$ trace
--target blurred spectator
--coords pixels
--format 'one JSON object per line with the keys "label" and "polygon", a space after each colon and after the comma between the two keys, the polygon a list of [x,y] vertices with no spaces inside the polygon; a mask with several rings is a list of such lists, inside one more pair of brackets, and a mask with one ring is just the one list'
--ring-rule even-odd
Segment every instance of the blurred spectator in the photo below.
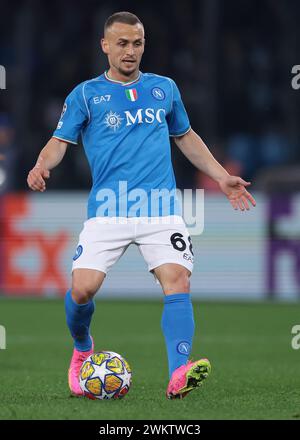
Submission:
{"label": "blurred spectator", "polygon": [[288,161],[293,159],[292,154],[292,147],[288,139],[287,135],[279,124],[269,123],[265,128],[260,140],[260,168],[267,168],[276,165],[283,165],[289,162]]}
{"label": "blurred spectator", "polygon": [[[241,161],[237,159],[231,159],[226,155],[224,146],[223,146],[220,141],[212,145],[210,148],[210,150],[213,155],[225,168],[231,175],[242,175],[243,170]],[[219,191],[219,185],[211,178],[205,174],[198,170],[195,175],[195,182],[196,188],[203,189],[209,191]]]}
{"label": "blurred spectator", "polygon": [[252,135],[244,133],[237,133],[229,137],[227,144],[227,151],[228,161],[238,164],[239,174],[243,176],[244,179],[251,179],[255,173],[259,164],[259,160],[260,148],[258,140]]}
{"label": "blurred spectator", "polygon": [[16,147],[14,143],[15,139],[15,134],[14,129],[12,123],[10,119],[7,114],[0,113],[0,194],[4,194],[2,193],[13,190],[15,186],[15,180],[16,164],[17,154]]}

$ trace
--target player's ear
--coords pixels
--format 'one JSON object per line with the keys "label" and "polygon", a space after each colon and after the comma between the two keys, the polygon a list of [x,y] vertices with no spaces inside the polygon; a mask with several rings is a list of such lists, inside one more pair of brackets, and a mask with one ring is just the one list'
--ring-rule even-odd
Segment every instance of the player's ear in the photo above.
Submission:
{"label": "player's ear", "polygon": [[102,38],[100,42],[101,43],[101,47],[104,53],[107,54],[108,54],[108,43],[106,39],[104,38]]}

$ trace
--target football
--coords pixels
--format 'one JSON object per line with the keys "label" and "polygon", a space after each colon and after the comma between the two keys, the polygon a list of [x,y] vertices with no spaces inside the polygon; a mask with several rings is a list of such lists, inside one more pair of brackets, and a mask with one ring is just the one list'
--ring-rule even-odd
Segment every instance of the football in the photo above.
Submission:
{"label": "football", "polygon": [[98,399],[102,400],[107,399],[119,399],[124,397],[130,389],[131,383],[132,371],[128,363],[120,354],[110,351],[102,351],[91,354],[83,363],[80,372],[79,378],[80,382],[80,386],[86,397],[94,400]]}

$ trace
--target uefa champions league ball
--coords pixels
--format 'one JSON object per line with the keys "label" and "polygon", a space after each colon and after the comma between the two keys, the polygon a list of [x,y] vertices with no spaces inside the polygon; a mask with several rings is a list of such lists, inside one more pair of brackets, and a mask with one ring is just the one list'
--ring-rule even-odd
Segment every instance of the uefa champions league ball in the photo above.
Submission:
{"label": "uefa champions league ball", "polygon": [[125,396],[129,390],[131,383],[132,371],[128,363],[120,354],[110,351],[101,351],[90,355],[82,364],[79,376],[80,386],[85,396],[91,399],[98,399],[102,400],[107,399],[119,399]]}

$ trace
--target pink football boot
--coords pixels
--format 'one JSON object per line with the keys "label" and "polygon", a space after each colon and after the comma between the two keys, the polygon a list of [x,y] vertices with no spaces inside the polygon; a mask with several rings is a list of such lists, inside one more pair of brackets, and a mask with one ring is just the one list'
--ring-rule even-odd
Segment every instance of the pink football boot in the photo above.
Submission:
{"label": "pink football boot", "polygon": [[92,342],[92,346],[91,350],[87,351],[79,351],[75,348],[74,348],[72,357],[70,365],[68,372],[68,380],[70,391],[73,396],[83,396],[84,394],[80,387],[79,380],[79,375],[82,364],[89,355],[93,354],[94,348],[94,342],[91,336]]}
{"label": "pink football boot", "polygon": [[166,395],[168,399],[182,398],[186,396],[189,392],[198,387],[202,384],[203,380],[207,378],[211,371],[211,367],[210,363],[208,359],[201,359],[194,362],[190,361],[185,365],[181,366],[174,371],[169,382],[167,390]]}

